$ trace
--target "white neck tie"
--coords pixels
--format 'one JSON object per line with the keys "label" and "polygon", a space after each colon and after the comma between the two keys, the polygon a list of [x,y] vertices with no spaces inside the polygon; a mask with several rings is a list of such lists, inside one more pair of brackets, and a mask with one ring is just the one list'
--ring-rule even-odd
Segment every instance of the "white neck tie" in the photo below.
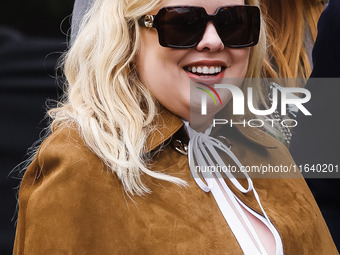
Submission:
{"label": "white neck tie", "polygon": [[[224,217],[237,240],[245,255],[268,255],[260,240],[253,226],[245,214],[241,207],[242,206],[265,224],[274,236],[276,245],[276,255],[282,255],[283,251],[282,242],[279,234],[269,219],[261,204],[260,199],[247,172],[242,171],[243,167],[241,163],[229,148],[223,143],[217,139],[209,136],[211,128],[206,131],[205,134],[197,132],[190,127],[188,122],[184,121],[185,125],[190,137],[188,148],[189,163],[190,169],[198,186],[205,192],[211,192],[215,199]],[[216,149],[227,154],[237,165],[247,180],[249,188],[245,189],[229,170],[223,172],[240,192],[244,193],[253,192],[257,202],[260,207],[264,217],[259,215],[243,203],[230,189],[227,185],[222,176],[218,171],[213,172],[205,171],[201,171],[201,174],[206,183],[198,175],[196,166],[200,166],[204,169],[212,169],[208,166],[224,166],[226,165],[216,150]],[[230,203],[234,206],[245,224],[242,223]],[[252,240],[249,231],[253,237]]]}

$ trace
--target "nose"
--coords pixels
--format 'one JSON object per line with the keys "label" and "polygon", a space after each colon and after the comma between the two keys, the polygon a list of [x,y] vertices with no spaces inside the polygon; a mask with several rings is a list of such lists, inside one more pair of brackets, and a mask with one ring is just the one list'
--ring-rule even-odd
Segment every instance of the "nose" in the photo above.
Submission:
{"label": "nose", "polygon": [[196,49],[196,50],[201,51],[216,52],[220,51],[224,49],[224,45],[220,37],[217,32],[215,27],[211,21],[207,23],[207,25],[203,36],[200,42],[197,44]]}

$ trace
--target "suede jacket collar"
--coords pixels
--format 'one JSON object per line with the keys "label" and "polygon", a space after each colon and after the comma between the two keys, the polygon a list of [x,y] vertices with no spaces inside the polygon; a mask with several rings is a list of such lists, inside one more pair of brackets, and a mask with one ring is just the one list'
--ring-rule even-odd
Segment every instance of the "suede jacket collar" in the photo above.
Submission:
{"label": "suede jacket collar", "polygon": [[[174,135],[178,131],[181,129],[184,124],[179,117],[172,113],[170,111],[163,107],[155,118],[154,123],[156,127],[157,132],[155,132],[149,135],[146,142],[146,152],[150,152],[162,144]],[[272,144],[271,140],[266,140],[260,139],[261,135],[261,131],[256,128],[249,127],[245,127],[238,125],[234,125],[234,129],[249,141],[255,144],[265,148],[274,149],[278,147]]]}

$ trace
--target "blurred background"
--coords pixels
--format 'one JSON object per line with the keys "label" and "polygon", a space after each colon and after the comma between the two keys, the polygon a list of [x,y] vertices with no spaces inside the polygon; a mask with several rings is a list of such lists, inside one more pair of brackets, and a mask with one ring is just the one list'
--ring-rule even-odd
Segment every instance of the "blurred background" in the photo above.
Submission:
{"label": "blurred background", "polygon": [[66,33],[70,27],[70,19],[74,2],[73,0],[57,0],[59,1],[51,0],[1,0],[0,17],[0,24],[3,26],[8,26],[18,30],[26,36],[39,37],[47,37],[58,38],[64,40],[65,36],[64,33]]}
{"label": "blurred background", "polygon": [[46,99],[55,100],[61,95],[61,86],[56,81],[56,67],[58,59],[67,48],[67,42],[70,29],[71,14],[74,2],[73,0],[2,0],[0,11],[0,120],[0,217],[0,255],[11,254],[15,235],[16,213],[16,200],[17,190],[20,180],[20,174],[17,165],[27,159],[27,148],[31,147],[33,143],[39,139],[40,134],[46,126],[48,120],[44,120],[46,109]]}

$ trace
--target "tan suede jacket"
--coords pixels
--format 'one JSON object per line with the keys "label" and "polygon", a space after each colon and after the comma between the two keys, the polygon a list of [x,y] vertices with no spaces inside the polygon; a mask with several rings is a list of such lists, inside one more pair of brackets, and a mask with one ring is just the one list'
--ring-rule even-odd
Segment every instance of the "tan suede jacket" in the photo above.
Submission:
{"label": "tan suede jacket", "polygon": [[[84,254],[196,254],[242,254],[242,251],[221,213],[211,193],[206,193],[201,190],[190,175],[187,156],[180,154],[172,145],[175,140],[184,139],[181,120],[166,110],[162,110],[160,118],[160,132],[149,138],[147,144],[150,152],[164,143],[163,149],[154,155],[152,169],[182,178],[188,182],[187,189],[167,182],[144,177],[144,181],[153,192],[142,197],[135,197],[133,202],[125,193],[118,178],[108,170],[100,159],[87,148],[76,129],[64,126],[53,133],[43,142],[34,160],[26,172],[22,181],[19,194],[19,214],[14,251],[15,255]],[[315,201],[303,178],[281,179],[268,179],[260,178],[253,181],[264,208],[281,237],[285,254],[338,254],[327,227]],[[287,149],[272,137],[254,128],[229,128],[227,136],[232,145],[232,151],[244,165],[270,164],[275,165],[289,165],[294,163]],[[259,208],[252,194],[245,195],[230,187],[249,207],[259,212]]]}

